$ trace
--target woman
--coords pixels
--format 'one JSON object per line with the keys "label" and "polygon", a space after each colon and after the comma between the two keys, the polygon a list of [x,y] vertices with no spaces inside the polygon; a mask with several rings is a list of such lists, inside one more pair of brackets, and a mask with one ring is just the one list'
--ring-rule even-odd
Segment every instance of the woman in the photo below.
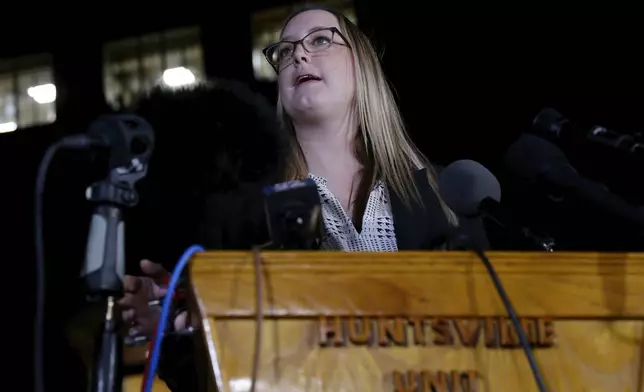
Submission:
{"label": "woman", "polygon": [[[365,35],[340,13],[317,7],[299,10],[286,20],[281,35],[281,40],[265,49],[264,54],[277,73],[279,90],[278,111],[290,138],[290,154],[286,157],[282,180],[302,179],[308,176],[315,181],[322,201],[325,235],[321,244],[322,249],[354,251],[385,251],[435,249],[443,244],[446,233],[460,224],[472,236],[484,241],[485,235],[479,222],[461,221],[446,207],[438,194],[434,171],[427,161],[408,138],[401,117],[374,50]],[[144,260],[140,267],[150,278],[127,277],[125,304],[140,303],[127,314],[144,332],[151,333],[156,320],[146,305],[147,300],[163,291],[163,279],[168,273],[157,264]],[[219,248],[231,248],[230,239],[243,235],[257,242],[265,224],[259,217],[254,229],[234,234],[225,234],[239,216],[225,216],[226,209],[220,208],[213,219],[208,245]],[[189,384],[196,379],[188,369],[194,369],[193,365],[179,366],[176,354],[167,355],[161,375],[174,390],[190,390]],[[175,319],[174,328],[185,328],[187,316],[184,311]],[[234,241],[237,248],[250,248],[253,244]],[[169,339],[167,346],[180,344]]]}
{"label": "woman", "polygon": [[[400,249],[425,249],[431,247],[426,241],[437,237],[427,230],[445,230],[448,223],[456,224],[456,218],[437,196],[433,170],[408,138],[403,123],[373,47],[357,27],[341,15],[320,9],[306,9],[291,16],[286,22],[281,35],[281,41],[266,48],[264,53],[278,75],[279,96],[278,110],[285,126],[292,136],[292,145],[286,179],[298,179],[308,175],[316,182],[323,204],[326,237],[322,244],[323,249],[367,251],[394,251]],[[427,223],[436,219],[438,224],[419,224],[419,213],[428,217]],[[406,232],[406,228],[415,230],[414,234]]]}

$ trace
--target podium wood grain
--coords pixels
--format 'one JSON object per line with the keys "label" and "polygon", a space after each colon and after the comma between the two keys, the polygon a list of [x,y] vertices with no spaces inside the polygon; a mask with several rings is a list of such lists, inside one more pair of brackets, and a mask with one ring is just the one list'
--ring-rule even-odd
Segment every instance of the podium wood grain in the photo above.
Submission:
{"label": "podium wood grain", "polygon": [[[469,252],[328,253],[266,252],[262,254],[263,315],[261,357],[257,391],[495,391],[537,391],[527,361],[506,318],[506,312],[481,261]],[[644,254],[492,252],[488,253],[526,329],[550,391],[644,391]],[[191,265],[191,278],[196,305],[201,313],[213,380],[220,391],[244,391],[249,389],[254,349],[256,288],[252,253],[242,252],[207,252],[197,255]]]}
{"label": "podium wood grain", "polygon": [[[123,392],[140,392],[143,379],[143,375],[131,375],[124,378],[123,385]],[[162,380],[156,378],[153,384],[152,392],[171,392],[170,390]]]}

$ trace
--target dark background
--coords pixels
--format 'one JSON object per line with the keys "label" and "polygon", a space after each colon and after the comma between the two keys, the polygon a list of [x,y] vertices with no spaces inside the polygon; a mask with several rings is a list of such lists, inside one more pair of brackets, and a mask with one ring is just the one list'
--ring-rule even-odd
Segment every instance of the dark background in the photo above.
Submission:
{"label": "dark background", "polygon": [[[372,37],[383,54],[383,65],[396,91],[413,139],[431,160],[442,165],[461,158],[475,159],[490,168],[502,180],[506,179],[501,160],[508,147],[530,124],[536,112],[547,104],[582,124],[599,124],[625,132],[644,129],[642,114],[644,96],[639,55],[641,28],[632,28],[624,10],[612,18],[608,12],[595,12],[595,16],[566,16],[545,10],[517,12],[509,9],[420,9],[420,4],[407,0],[391,3],[356,0],[355,10],[359,25]],[[33,193],[37,166],[46,146],[65,135],[85,131],[90,121],[109,110],[103,91],[103,47],[107,42],[177,27],[200,26],[205,74],[209,77],[240,79],[274,102],[275,85],[254,80],[251,59],[251,16],[254,11],[291,3],[284,1],[257,2],[262,6],[239,2],[226,3],[225,10],[192,4],[184,11],[160,10],[133,10],[115,6],[73,10],[80,15],[63,18],[50,17],[44,12],[33,17],[27,34],[19,34],[15,27],[3,24],[0,33],[7,38],[0,48],[0,61],[34,53],[51,53],[57,94],[55,123],[0,134],[0,161],[2,252],[11,306],[5,327],[11,331],[10,347],[14,347],[20,369],[31,370],[31,326],[33,314]],[[90,209],[84,200],[84,189],[94,172],[83,155],[69,153],[57,159],[51,170],[46,203],[48,369],[53,384],[65,382],[71,391],[74,377],[78,375],[77,360],[62,339],[62,326],[83,300],[73,288],[82,259]],[[630,246],[598,229],[606,225],[596,220],[591,212],[571,212],[556,208],[521,188],[503,181],[504,201],[515,214],[548,229],[563,250],[621,250]],[[572,162],[585,176],[602,182],[621,197],[637,205],[644,205],[642,165],[602,149],[590,146],[578,135],[570,145],[562,146]],[[137,236],[145,236],[151,222],[141,219],[128,223],[129,270],[136,272],[138,258],[151,253],[163,255],[161,261],[171,266],[184,244],[160,241],[153,250],[136,242]],[[174,211],[181,211],[181,203],[158,194],[149,194],[143,199]],[[495,248],[512,247],[506,242],[491,229]],[[193,137],[189,130],[176,129],[176,138]],[[174,184],[176,190],[183,185],[178,178],[157,178]],[[178,160],[191,151],[177,151],[166,155]]]}

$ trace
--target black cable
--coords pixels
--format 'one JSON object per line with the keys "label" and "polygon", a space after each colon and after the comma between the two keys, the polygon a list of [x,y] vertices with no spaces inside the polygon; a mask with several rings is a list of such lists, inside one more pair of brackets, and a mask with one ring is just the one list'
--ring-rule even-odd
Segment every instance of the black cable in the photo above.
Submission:
{"label": "black cable", "polygon": [[36,306],[34,322],[34,372],[35,392],[44,392],[44,355],[43,351],[45,304],[45,287],[44,252],[43,229],[42,225],[43,197],[47,172],[53,158],[57,152],[63,145],[59,142],[49,147],[42,158],[37,175],[35,193],[35,238],[36,260]]}
{"label": "black cable", "polygon": [[473,247],[476,254],[481,260],[486,268],[491,278],[497,292],[502,301],[517,333],[520,342],[528,361],[536,384],[540,392],[545,392],[547,391],[544,379],[536,362],[525,332],[520,322],[515,309],[510,300],[504,288],[502,283],[490,261],[483,250]]}
{"label": "black cable", "polygon": [[45,270],[44,251],[43,228],[43,198],[47,172],[52,161],[59,149],[64,148],[72,148],[79,149],[86,148],[99,143],[84,135],[78,135],[65,138],[49,147],[46,151],[42,159],[38,169],[35,187],[35,204],[34,213],[35,225],[34,229],[35,233],[36,267],[36,298],[34,324],[34,374],[35,392],[44,392],[45,388],[44,379],[44,330],[45,308]]}
{"label": "black cable", "polygon": [[252,247],[255,277],[255,286],[256,291],[255,295],[256,305],[256,316],[255,337],[253,358],[252,365],[251,381],[250,392],[255,392],[260,368],[262,340],[262,329],[264,316],[263,301],[263,283],[262,278],[263,274],[262,269],[262,264],[261,249],[264,247]]}

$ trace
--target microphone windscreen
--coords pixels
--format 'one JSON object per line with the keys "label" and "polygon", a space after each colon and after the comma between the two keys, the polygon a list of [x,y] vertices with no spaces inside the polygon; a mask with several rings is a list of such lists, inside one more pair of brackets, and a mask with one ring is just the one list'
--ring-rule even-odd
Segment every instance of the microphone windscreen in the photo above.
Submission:
{"label": "microphone windscreen", "polygon": [[540,137],[528,134],[523,134],[508,150],[505,156],[505,166],[510,173],[517,175],[530,181],[536,181],[538,177],[546,172],[559,171],[567,173],[572,169],[564,153],[554,144]]}
{"label": "microphone windscreen", "polygon": [[562,114],[551,108],[544,108],[534,118],[532,126],[534,132],[542,134],[553,138],[557,138],[561,137],[564,130],[569,124],[569,122]]}
{"label": "microphone windscreen", "polygon": [[489,198],[499,202],[501,198],[501,188],[497,179],[489,170],[479,163],[471,160],[460,160],[451,164],[441,171],[439,178],[439,187],[441,195],[448,206],[455,212],[460,215],[467,216],[476,216],[479,212],[479,205],[485,199]]}

